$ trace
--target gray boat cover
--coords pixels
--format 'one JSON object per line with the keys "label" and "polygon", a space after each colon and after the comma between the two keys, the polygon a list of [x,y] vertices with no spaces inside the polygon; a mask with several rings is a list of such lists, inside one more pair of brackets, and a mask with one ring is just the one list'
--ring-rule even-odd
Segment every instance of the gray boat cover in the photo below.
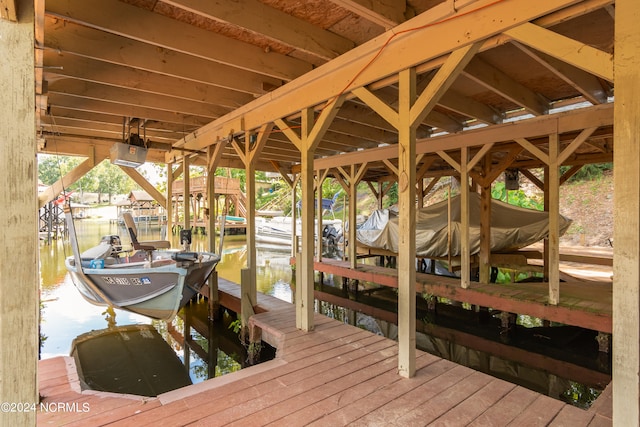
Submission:
{"label": "gray boat cover", "polygon": [[[548,212],[521,208],[493,199],[491,206],[491,252],[507,252],[520,249],[546,238],[548,234]],[[449,256],[448,230],[448,200],[430,206],[416,211],[416,256],[426,258],[437,258]],[[398,252],[399,231],[397,214],[387,209],[374,211],[368,219],[357,231],[358,245],[372,248],[383,249],[394,253]],[[470,244],[471,254],[479,253],[480,245],[480,196],[472,192],[469,196]],[[451,256],[460,256],[461,219],[460,196],[456,196],[451,199]],[[566,231],[571,223],[570,219],[560,215],[559,222],[560,236]]]}

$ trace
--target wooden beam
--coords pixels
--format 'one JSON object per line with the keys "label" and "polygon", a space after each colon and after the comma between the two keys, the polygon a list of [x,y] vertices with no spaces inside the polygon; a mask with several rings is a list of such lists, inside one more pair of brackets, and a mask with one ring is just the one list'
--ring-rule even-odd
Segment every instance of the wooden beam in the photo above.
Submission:
{"label": "wooden beam", "polygon": [[384,101],[367,89],[363,87],[359,88],[355,88],[352,92],[380,116],[397,130],[399,125],[398,120],[398,113]]}
{"label": "wooden beam", "polygon": [[461,266],[460,275],[462,288],[468,288],[470,281],[470,264],[471,258],[469,238],[470,234],[469,224],[470,226],[469,197],[468,150],[467,146],[461,149],[460,170],[460,205],[461,224],[460,243],[460,258]]}
{"label": "wooden beam", "polygon": [[437,154],[459,173],[461,172],[461,164],[451,157],[450,155],[443,151],[438,151]]}
{"label": "wooden beam", "polygon": [[526,169],[520,169],[520,173],[521,173],[535,185],[541,190],[544,190],[544,183],[532,173],[531,172],[530,170]]}
{"label": "wooden beam", "polygon": [[308,23],[291,15],[256,0],[238,0],[231,2],[203,2],[196,0],[168,0],[164,2],[206,18],[245,29],[250,32],[258,34],[302,52],[312,55],[327,61],[332,59],[346,52],[355,47],[355,43],[334,33]]}
{"label": "wooden beam", "polygon": [[[254,95],[249,93],[262,94],[261,85],[257,76],[252,76],[254,83],[233,73],[236,78],[224,84],[224,77],[218,77],[211,79],[206,83],[187,79],[186,76],[161,74],[156,72],[150,65],[145,69],[134,68],[134,64],[129,65],[117,64],[81,56],[68,52],[63,53],[49,49],[43,49],[45,73],[49,81],[64,78],[68,78],[106,84],[113,86],[209,103],[213,103],[233,109],[254,99]],[[183,73],[193,73],[195,78],[196,71],[188,70]],[[148,55],[158,54],[153,52]]]}
{"label": "wooden beam", "polygon": [[507,30],[505,34],[517,40],[522,43],[572,65],[595,75],[609,82],[613,82],[613,55],[595,48],[591,46],[554,32],[531,23],[525,23],[521,25]]}
{"label": "wooden beam", "polygon": [[529,152],[547,165],[551,162],[549,154],[545,153],[540,149],[534,145],[525,138],[516,138],[513,140]]}
{"label": "wooden beam", "polygon": [[[147,75],[138,71],[153,73],[157,76],[167,76],[191,82],[194,87],[202,88],[203,84],[255,96],[265,94],[264,85],[277,87],[282,85],[282,81],[260,74],[240,69],[183,53],[158,48],[143,42],[129,39],[123,44],[122,37],[77,24],[50,17],[45,19],[45,46],[56,54],[60,53],[64,55],[70,53],[82,58],[90,58],[106,66],[105,70],[112,70],[109,65],[113,64],[137,70],[135,74],[139,78]],[[131,73],[125,73],[122,77],[131,77]],[[171,80],[167,80],[167,85],[172,86]],[[88,65],[81,60],[80,64]]]}
{"label": "wooden beam", "polygon": [[190,160],[189,156],[185,156],[182,158],[183,176],[183,211],[184,217],[183,222],[183,226],[185,230],[191,230],[191,205],[190,201],[191,197],[190,186]]}
{"label": "wooden beam", "polygon": [[176,97],[170,97],[163,94],[155,94],[127,88],[70,79],[63,79],[49,84],[49,90],[50,96],[57,95],[62,95],[99,100],[104,103],[116,103],[148,110],[151,112],[146,116],[141,116],[152,120],[162,116],[152,111],[156,110],[177,116],[181,113],[187,115],[191,115],[211,120],[231,112],[233,108],[227,108],[214,104],[208,104]]}
{"label": "wooden beam", "polygon": [[398,152],[397,156],[399,160],[398,175],[398,196],[399,218],[398,227],[399,231],[397,264],[398,280],[398,374],[409,379],[415,375],[416,321],[416,302],[414,286],[416,279],[415,263],[416,253],[416,205],[415,200],[416,194],[415,185],[416,163],[416,127],[411,117],[416,99],[416,78],[415,69],[408,69],[399,73],[399,125]]}
{"label": "wooden beam", "polygon": [[16,22],[17,20],[17,11],[16,0],[0,0],[0,19]]}
{"label": "wooden beam", "polygon": [[[228,123],[242,117],[247,128],[251,129],[283,117],[287,117],[309,106],[318,106],[327,100],[358,87],[366,86],[391,76],[395,79],[398,72],[416,64],[428,63],[431,70],[441,64],[437,59],[465,45],[484,40],[505,30],[554,11],[574,4],[578,0],[543,0],[532,2],[525,0],[515,0],[508,2],[497,2],[490,0],[478,0],[470,6],[459,9],[450,18],[433,25],[435,21],[441,20],[443,16],[428,11],[398,26],[394,31],[363,45],[308,73],[283,87],[276,89],[266,97],[262,97],[236,110],[232,113],[203,127],[198,133],[187,135],[185,147],[195,149],[208,144],[210,140],[203,140],[198,134],[205,134],[210,138],[224,135]],[[479,14],[492,16],[492,25],[487,25],[483,19],[478,19]],[[436,40],[440,42],[424,44],[424,40]],[[466,34],[470,36],[462,38],[458,34]],[[400,38],[393,34],[403,32]],[[306,93],[306,97],[300,97],[299,93]],[[375,61],[368,66],[375,55]]]}
{"label": "wooden beam", "polygon": [[560,179],[560,186],[561,186],[566,182],[573,176],[582,169],[583,165],[574,165],[568,170],[561,174]]}
{"label": "wooden beam", "polygon": [[45,204],[54,199],[63,191],[80,179],[107,157],[97,157],[92,155],[66,174],[53,184],[51,185],[44,191],[38,195],[38,202],[39,208],[42,208]]}
{"label": "wooden beam", "polygon": [[398,168],[394,165],[387,159],[383,159],[383,162],[384,164],[388,169],[390,171],[397,177],[399,176],[399,172]]}
{"label": "wooden beam", "polygon": [[271,163],[275,170],[279,172],[283,180],[287,183],[289,187],[293,187],[293,181],[287,172],[283,169],[279,163],[275,161],[271,161],[270,163]]}
{"label": "wooden beam", "polygon": [[482,85],[488,89],[497,93],[515,104],[524,108],[533,115],[542,115],[548,113],[548,102],[543,101],[542,97],[516,81],[508,75],[479,58],[475,58],[468,65],[464,72],[466,76],[475,82]]}
{"label": "wooden beam", "polygon": [[451,53],[422,93],[420,94],[411,108],[410,115],[410,123],[413,127],[421,123],[456,79],[461,71],[466,67],[469,62],[480,48],[481,43],[477,42],[457,49]]}
{"label": "wooden beam", "polygon": [[492,167],[490,171],[481,181],[481,185],[490,185],[506,168],[510,166],[517,157],[523,150],[523,148],[519,146],[513,146],[509,151],[498,163],[496,166]]}
{"label": "wooden beam", "polygon": [[513,44],[536,61],[577,90],[590,102],[595,105],[599,104],[603,104],[607,102],[607,93],[604,89],[599,79],[595,76],[569,64],[553,57],[540,52],[534,51],[518,42],[513,41]]}
{"label": "wooden beam", "polygon": [[559,149],[559,141],[558,134],[551,134],[549,137],[549,165],[548,169],[549,173],[545,178],[546,187],[548,192],[548,211],[549,217],[548,248],[548,256],[545,261],[548,266],[549,276],[549,304],[554,305],[558,305],[560,298],[559,289],[560,291],[559,240],[560,236],[559,229],[559,214],[560,216],[559,169],[560,165],[558,161]]}
{"label": "wooden beam", "polygon": [[495,144],[487,144],[481,147],[481,148],[474,156],[469,162],[467,165],[467,169],[469,170],[473,169],[476,164],[482,159],[483,159],[488,152],[493,146]]}
{"label": "wooden beam", "polygon": [[558,164],[561,165],[572,155],[579,146],[583,144],[585,140],[591,136],[597,129],[597,127],[592,127],[583,130],[572,142],[559,153],[558,158]]}
{"label": "wooden beam", "polygon": [[[245,70],[289,81],[294,79],[310,71],[311,66],[303,61],[273,52],[266,52],[262,48],[238,41],[141,8],[114,0],[103,0],[99,9],[81,0],[48,0],[46,4],[46,14],[59,18],[164,48],[169,49]],[[148,28],[158,28],[157,32],[150,32]],[[124,15],[128,19],[121,19]],[[140,25],[144,21],[144,26]]]}
{"label": "wooden beam", "polygon": [[159,205],[166,209],[167,207],[167,198],[159,191],[139,173],[136,169],[129,167],[124,167],[120,166],[120,170],[121,169],[155,200],[157,201]]}
{"label": "wooden beam", "polygon": [[[37,406],[39,401],[38,382],[40,292],[37,184],[36,131],[34,76],[34,1],[4,1],[0,5],[4,9],[0,23],[1,46],[3,61],[0,71],[0,103],[3,107],[3,112],[0,116],[0,196],[4,202],[0,212],[0,222],[3,226],[3,242],[0,248],[0,393],[4,408],[0,413],[0,425],[25,427],[37,424]],[[9,13],[5,8],[12,8],[11,15],[15,15],[12,21],[6,20]],[[20,409],[23,402],[26,408],[12,413],[13,408]]]}
{"label": "wooden beam", "polygon": [[392,28],[405,21],[406,0],[329,0],[333,3],[352,12],[353,13],[386,29]]}
{"label": "wooden beam", "polygon": [[[433,153],[447,149],[453,150],[463,147],[481,146],[489,143],[510,141],[514,138],[531,138],[549,135],[557,129],[561,133],[579,131],[592,126],[605,126],[613,124],[613,104],[599,106],[538,117],[521,121],[502,124],[475,130],[466,131],[460,134],[440,136],[421,140],[416,143],[416,153]],[[328,158],[316,160],[318,167],[327,167],[359,163],[366,154],[366,161],[371,162],[397,158],[395,146],[386,146],[370,149],[364,152],[345,153]]]}
{"label": "wooden beam", "polygon": [[613,214],[614,220],[613,291],[613,340],[612,375],[615,386],[613,390],[613,417],[616,425],[640,425],[640,382],[637,375],[640,370],[640,319],[636,314],[640,312],[640,137],[638,130],[640,119],[640,81],[637,76],[640,65],[640,32],[637,27],[640,20],[640,2],[633,0],[616,0],[615,5],[614,61],[616,89],[614,135],[615,142],[614,163],[614,185],[615,189]]}
{"label": "wooden beam", "polygon": [[501,122],[502,118],[500,114],[487,105],[479,102],[470,97],[464,96],[452,89],[450,89],[445,93],[443,94],[439,101],[439,105],[453,111],[466,116],[471,117],[488,124],[496,124]]}
{"label": "wooden beam", "polygon": [[[491,202],[492,198],[491,191],[491,182],[485,182],[481,184],[480,197],[480,237],[479,260],[479,283],[489,283],[491,270],[490,260],[491,254]],[[482,172],[485,177],[489,175],[491,168],[491,155],[489,154],[482,159]]]}

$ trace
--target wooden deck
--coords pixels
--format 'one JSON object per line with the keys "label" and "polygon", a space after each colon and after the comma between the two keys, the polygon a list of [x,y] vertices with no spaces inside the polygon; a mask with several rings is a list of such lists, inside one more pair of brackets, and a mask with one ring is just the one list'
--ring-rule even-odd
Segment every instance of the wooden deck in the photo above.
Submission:
{"label": "wooden deck", "polygon": [[[161,395],[156,399],[80,390],[73,359],[61,357],[40,361],[39,368],[40,393],[46,403],[64,403],[81,411],[39,412],[38,425],[100,426],[105,425],[131,426],[226,425],[259,426],[266,425],[369,426],[458,425],[493,426],[509,425],[520,426],[612,426],[610,387],[606,390],[590,410],[585,411],[551,398],[417,350],[417,369],[415,378],[407,379],[397,376],[397,342],[316,314],[314,332],[306,333],[295,328],[295,309],[292,305],[259,294],[259,305],[270,310],[253,316],[251,322],[263,329],[263,339],[278,348],[276,359],[240,371]],[[237,298],[239,286],[220,281],[220,289],[231,298]]]}
{"label": "wooden deck", "polygon": [[[471,304],[540,318],[569,325],[581,327],[607,333],[612,333],[612,286],[610,282],[602,282],[578,280],[560,282],[560,303],[556,306],[548,304],[548,283],[484,284],[474,282],[466,289],[460,287],[460,279],[416,273],[416,293],[433,295]],[[358,263],[358,269],[351,269],[349,262],[323,258],[322,262],[314,262],[314,269],[321,272],[397,288],[398,284],[396,269]]]}

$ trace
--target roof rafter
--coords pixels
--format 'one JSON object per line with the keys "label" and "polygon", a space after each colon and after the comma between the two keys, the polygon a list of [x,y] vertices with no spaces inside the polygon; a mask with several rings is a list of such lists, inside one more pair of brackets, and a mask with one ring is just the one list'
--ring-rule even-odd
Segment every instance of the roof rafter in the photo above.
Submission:
{"label": "roof rafter", "polygon": [[311,66],[303,61],[272,52],[268,53],[258,47],[219,35],[137,7],[126,4],[117,0],[101,0],[101,8],[96,8],[92,3],[81,0],[47,0],[46,5],[46,13],[63,19],[164,48],[184,53],[250,71],[289,81],[311,70]]}

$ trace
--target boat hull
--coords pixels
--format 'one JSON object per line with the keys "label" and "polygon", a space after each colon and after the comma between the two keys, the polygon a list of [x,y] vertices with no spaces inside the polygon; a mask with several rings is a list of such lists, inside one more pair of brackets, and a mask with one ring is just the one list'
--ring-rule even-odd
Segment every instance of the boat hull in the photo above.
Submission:
{"label": "boat hull", "polygon": [[127,264],[117,264],[103,268],[84,268],[81,273],[77,270],[73,257],[69,257],[66,261],[67,268],[71,275],[73,283],[84,298],[93,304],[102,305],[108,305],[156,319],[167,320],[173,318],[179,309],[185,305],[200,289],[209,277],[219,260],[219,256],[209,253],[204,261],[186,264],[182,263],[170,263],[158,266],[127,266]]}

